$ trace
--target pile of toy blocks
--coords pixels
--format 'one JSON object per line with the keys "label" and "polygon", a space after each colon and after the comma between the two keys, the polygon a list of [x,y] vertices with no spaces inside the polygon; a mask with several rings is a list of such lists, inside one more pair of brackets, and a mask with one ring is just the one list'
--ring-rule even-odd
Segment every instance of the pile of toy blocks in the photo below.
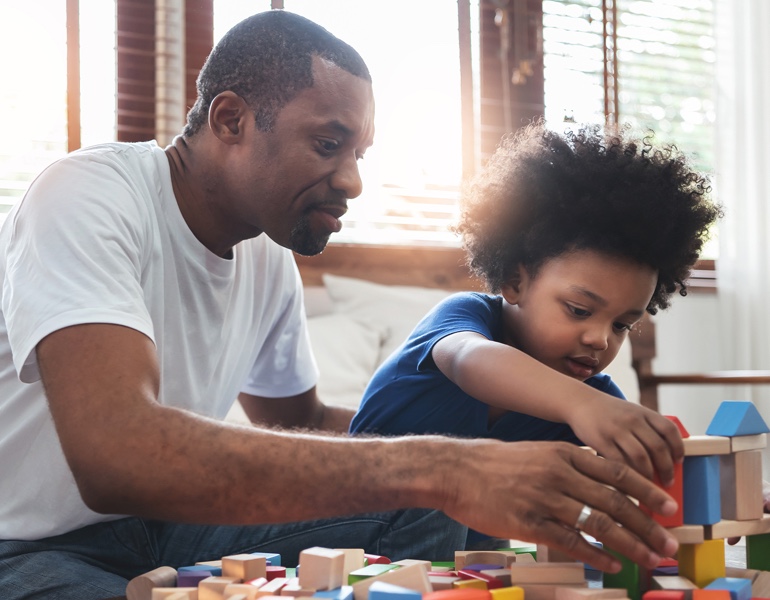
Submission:
{"label": "pile of toy blocks", "polygon": [[[752,403],[746,402],[723,402],[704,436],[690,436],[675,417],[685,442],[685,461],[677,467],[675,486],[667,490],[679,501],[680,511],[670,518],[655,517],[681,542],[677,560],[667,560],[654,571],[647,571],[618,554],[624,568],[617,574],[604,574],[603,585],[586,575],[596,571],[546,546],[523,546],[483,552],[457,551],[454,563],[439,563],[420,560],[391,561],[386,557],[365,554],[363,549],[310,548],[301,552],[297,568],[282,567],[279,554],[259,553],[236,555],[177,569],[162,567],[132,580],[126,589],[127,600],[282,600],[306,596],[328,600],[616,600],[747,600],[770,597],[770,516],[763,513],[762,474],[762,453],[769,429]],[[728,569],[725,564],[725,538],[746,536],[747,569]]]}

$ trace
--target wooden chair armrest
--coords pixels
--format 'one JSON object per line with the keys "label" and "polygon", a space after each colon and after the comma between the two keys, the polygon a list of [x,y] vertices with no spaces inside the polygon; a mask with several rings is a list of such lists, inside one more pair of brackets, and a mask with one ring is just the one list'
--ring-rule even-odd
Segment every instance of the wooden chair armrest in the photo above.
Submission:
{"label": "wooden chair armrest", "polygon": [[677,374],[644,374],[639,377],[640,386],[645,386],[667,384],[770,384],[770,370],[726,370],[703,373]]}

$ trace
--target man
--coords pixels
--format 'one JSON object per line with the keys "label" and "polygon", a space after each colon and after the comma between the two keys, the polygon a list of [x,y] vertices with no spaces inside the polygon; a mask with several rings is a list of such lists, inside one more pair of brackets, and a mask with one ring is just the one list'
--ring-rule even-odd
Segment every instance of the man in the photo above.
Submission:
{"label": "man", "polygon": [[0,239],[3,288],[0,340],[0,541],[0,597],[16,599],[56,593],[58,598],[102,598],[122,594],[128,579],[162,565],[179,566],[235,553],[262,550],[282,553],[291,565],[300,550],[313,545],[359,547],[396,558],[444,558],[464,542],[464,523],[488,534],[547,542],[607,570],[618,566],[608,555],[581,540],[577,530],[582,528],[633,559],[649,565],[677,548],[674,540],[623,496],[629,493],[657,511],[671,512],[675,504],[666,494],[623,465],[560,444],[507,444],[428,437],[354,440],[337,436],[238,426],[220,422],[237,394],[254,422],[337,431],[347,428],[351,413],[322,405],[315,391],[316,373],[305,331],[300,280],[290,251],[318,254],[339,226],[347,201],[362,192],[357,162],[372,143],[374,104],[369,74],[357,52],[313,23],[287,12],[258,13],[232,29],[213,50],[199,77],[199,97],[182,136],[164,151],[153,144],[110,144],[76,153],[47,169],[8,218]]}

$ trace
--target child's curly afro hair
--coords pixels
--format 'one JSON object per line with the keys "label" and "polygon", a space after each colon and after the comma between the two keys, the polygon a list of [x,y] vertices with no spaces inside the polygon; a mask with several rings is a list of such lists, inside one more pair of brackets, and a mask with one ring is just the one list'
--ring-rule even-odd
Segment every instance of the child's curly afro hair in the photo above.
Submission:
{"label": "child's curly afro hair", "polygon": [[454,230],[461,235],[471,269],[484,279],[490,292],[496,293],[521,264],[534,277],[544,261],[570,251],[592,250],[648,265],[658,271],[658,283],[646,311],[652,314],[667,307],[674,290],[686,295],[686,279],[698,257],[711,225],[721,214],[720,208],[709,200],[710,187],[707,179],[689,166],[688,159],[674,146],[654,147],[649,139],[624,139],[624,131],[604,135],[600,126],[585,126],[576,133],[558,134],[545,128],[541,121],[525,127],[516,135],[505,138],[482,172],[470,182],[464,193],[460,221]]}

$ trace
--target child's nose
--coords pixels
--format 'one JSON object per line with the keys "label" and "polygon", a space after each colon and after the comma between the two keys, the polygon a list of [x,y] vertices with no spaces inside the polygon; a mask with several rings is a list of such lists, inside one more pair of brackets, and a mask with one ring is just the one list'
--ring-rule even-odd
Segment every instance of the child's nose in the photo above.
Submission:
{"label": "child's nose", "polygon": [[583,337],[583,343],[593,349],[598,351],[605,350],[608,346],[608,340],[611,329],[600,324],[595,324],[585,329]]}

